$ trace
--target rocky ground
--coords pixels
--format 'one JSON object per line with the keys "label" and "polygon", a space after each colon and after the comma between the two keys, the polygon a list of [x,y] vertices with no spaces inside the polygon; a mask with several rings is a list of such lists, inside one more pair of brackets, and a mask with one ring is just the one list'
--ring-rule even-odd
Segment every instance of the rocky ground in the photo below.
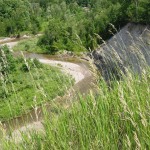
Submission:
{"label": "rocky ground", "polygon": [[[93,56],[96,65],[99,69],[106,80],[109,80],[111,74],[115,75],[115,76],[119,77],[118,70],[121,70],[124,74],[126,70],[130,68],[133,72],[138,73],[139,73],[149,65],[150,67],[150,27],[149,25],[145,25],[130,23],[128,23],[128,24],[115,34],[111,39],[107,41],[103,41],[103,44],[96,50],[92,53],[92,58]],[[111,26],[116,30],[115,27]]]}

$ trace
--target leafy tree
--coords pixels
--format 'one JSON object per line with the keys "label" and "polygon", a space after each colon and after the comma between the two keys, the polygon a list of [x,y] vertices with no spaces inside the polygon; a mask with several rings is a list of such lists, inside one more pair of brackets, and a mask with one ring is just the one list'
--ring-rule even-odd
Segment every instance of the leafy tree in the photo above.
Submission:
{"label": "leafy tree", "polygon": [[0,24],[5,24],[5,26],[2,26],[3,28],[4,33],[2,34],[12,34],[17,33],[21,31],[26,30],[28,26],[30,21],[30,17],[29,13],[30,5],[28,1],[26,0],[0,0],[0,22],[1,22]]}
{"label": "leafy tree", "polygon": [[110,38],[111,34],[108,32],[110,28],[109,24],[112,23],[115,27],[119,28],[125,24],[130,21],[135,22],[146,23],[150,23],[150,0],[87,0],[4,0],[0,0],[0,36],[18,34],[23,31],[30,31],[34,34],[36,34],[41,30],[45,30],[43,37],[39,40],[38,44],[49,53],[54,53],[60,50],[77,51],[81,51],[87,49],[94,49],[100,42],[96,35],[100,35],[104,39]]}
{"label": "leafy tree", "polygon": [[146,0],[134,0],[128,8],[127,11],[128,16],[131,21],[137,22],[150,23],[150,1]]}

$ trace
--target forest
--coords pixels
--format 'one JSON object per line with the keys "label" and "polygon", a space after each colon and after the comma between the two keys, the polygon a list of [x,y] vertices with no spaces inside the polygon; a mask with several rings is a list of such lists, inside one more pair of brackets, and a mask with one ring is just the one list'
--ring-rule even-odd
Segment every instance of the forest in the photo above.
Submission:
{"label": "forest", "polygon": [[147,24],[150,23],[150,4],[149,0],[111,0],[0,0],[0,36],[16,36],[18,37],[22,34],[29,33],[36,34],[40,32],[44,33],[43,37],[39,39],[38,44],[42,49],[48,53],[54,53],[58,51],[64,50],[76,52],[90,51],[97,47],[97,44],[101,43],[99,36],[105,40],[111,37],[112,35],[110,31],[115,32],[109,24],[113,24],[118,30],[120,28],[128,22],[131,22]]}

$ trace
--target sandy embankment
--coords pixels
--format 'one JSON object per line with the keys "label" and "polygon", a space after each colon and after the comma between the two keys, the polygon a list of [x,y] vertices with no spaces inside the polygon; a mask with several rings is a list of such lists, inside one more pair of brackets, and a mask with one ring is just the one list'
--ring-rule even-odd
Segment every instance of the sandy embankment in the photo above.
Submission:
{"label": "sandy embankment", "polygon": [[55,66],[60,66],[60,67],[63,72],[68,74],[72,76],[75,80],[75,84],[84,79],[84,74],[82,72],[82,68],[78,65],[73,63],[60,61],[50,60],[46,59],[48,60],[44,59],[39,59],[40,62],[44,64],[47,64]]}

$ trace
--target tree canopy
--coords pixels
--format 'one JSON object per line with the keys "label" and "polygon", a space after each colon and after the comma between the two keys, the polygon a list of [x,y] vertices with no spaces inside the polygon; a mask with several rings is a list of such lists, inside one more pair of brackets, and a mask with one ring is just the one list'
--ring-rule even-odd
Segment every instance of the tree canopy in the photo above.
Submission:
{"label": "tree canopy", "polygon": [[113,24],[116,28],[120,28],[128,22],[145,23],[150,23],[150,0],[127,0],[125,1],[119,0],[60,0],[0,0],[0,36],[14,35],[19,34],[24,31],[28,31],[34,34],[38,33],[40,31],[45,31],[43,37],[39,40],[38,45],[47,50],[48,53],[53,53],[59,50],[80,51],[94,49],[100,42],[99,35],[104,39],[110,38],[111,34],[108,30],[113,30],[109,23]]}

